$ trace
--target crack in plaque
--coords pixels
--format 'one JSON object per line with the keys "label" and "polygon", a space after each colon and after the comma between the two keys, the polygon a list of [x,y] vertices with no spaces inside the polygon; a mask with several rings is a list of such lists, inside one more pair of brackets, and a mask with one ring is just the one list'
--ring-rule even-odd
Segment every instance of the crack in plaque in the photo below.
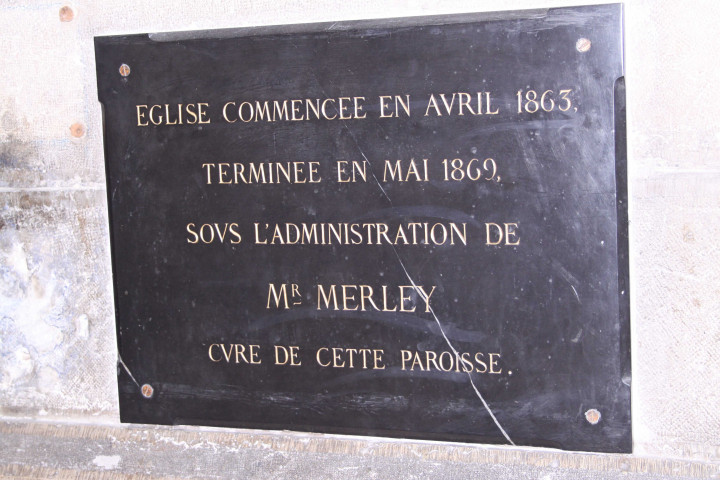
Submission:
{"label": "crack in plaque", "polygon": [[[394,245],[391,245],[394,252],[398,259],[398,261],[408,279],[417,293],[421,296],[426,303],[428,309],[432,315],[445,341],[456,357],[460,358],[459,353],[448,338],[440,321],[429,302],[429,297],[420,289],[416,285],[402,261],[402,260]],[[472,377],[471,372],[466,372],[465,372],[476,395],[480,400],[497,427],[509,443],[514,446],[515,444],[504,429],[490,408],[487,402],[477,387]]]}
{"label": "crack in plaque", "polygon": [[[405,266],[395,246],[396,245],[389,244],[395,254],[402,269],[416,292],[423,298],[439,329],[445,342],[452,351],[456,358],[460,358],[459,353],[447,336],[443,327],[442,323],[430,305],[428,296],[418,287]],[[477,387],[472,377],[471,372],[465,372],[468,378],[474,392],[479,399],[499,430],[507,441],[514,446],[516,445],[509,436],[496,417],[482,394]],[[386,197],[391,206],[394,206],[392,201],[375,174],[372,165],[361,148],[355,136],[346,123],[342,121],[343,124],[369,168],[373,178],[385,197]]]}
{"label": "crack in plaque", "polygon": [[574,293],[577,300],[580,304],[582,303],[579,296],[577,291],[575,287],[571,283],[571,288]]}
{"label": "crack in plaque", "polygon": [[[406,268],[395,246],[391,244],[390,246],[395,254],[402,269],[416,292],[422,297],[431,313],[446,343],[458,359],[459,353],[447,336],[440,320],[432,308],[429,303],[429,298],[419,289]],[[381,191],[393,208],[394,204],[374,172],[373,166],[358,143],[357,139],[352,131],[344,120],[340,121],[352,139],[356,147],[369,167],[373,178]],[[474,392],[479,399],[497,427],[505,438],[511,445],[515,446],[515,444],[501,425],[483,396],[475,384],[470,372],[466,372],[471,385]],[[312,74],[320,90],[326,98],[328,97],[317,75],[313,72]],[[293,43],[293,45],[297,50],[298,46]],[[335,112],[340,116],[336,107]]]}
{"label": "crack in plaque", "polygon": [[118,361],[122,366],[135,384],[140,388],[140,385],[134,377],[122,358],[119,351],[118,352]]}

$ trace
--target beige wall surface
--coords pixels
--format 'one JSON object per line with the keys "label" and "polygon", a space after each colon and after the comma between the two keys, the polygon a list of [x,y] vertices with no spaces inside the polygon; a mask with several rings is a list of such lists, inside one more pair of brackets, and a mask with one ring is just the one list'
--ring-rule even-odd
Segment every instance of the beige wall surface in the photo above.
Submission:
{"label": "beige wall surface", "polygon": [[[97,99],[93,36],[104,35],[552,7],[604,2],[544,0],[469,1],[451,0],[360,1],[322,0],[266,0],[181,2],[176,0],[69,2],[2,0],[0,4],[0,237],[0,417],[0,475],[36,476],[69,475],[76,471],[122,475],[195,476],[226,476],[212,455],[227,455],[227,461],[259,478],[293,476],[307,478],[347,476],[352,478],[484,475],[488,478],[510,478],[527,474],[534,478],[593,478],[720,477],[720,251],[718,247],[720,203],[720,133],[715,115],[720,109],[717,20],[720,8],[714,0],[627,0],[625,18],[633,381],[632,385],[634,452],[632,456],[565,454],[551,451],[308,435],[191,428],[144,428],[119,426],[116,379],[116,350],[103,152],[101,107]],[[170,465],[185,454],[196,461],[174,471]]]}

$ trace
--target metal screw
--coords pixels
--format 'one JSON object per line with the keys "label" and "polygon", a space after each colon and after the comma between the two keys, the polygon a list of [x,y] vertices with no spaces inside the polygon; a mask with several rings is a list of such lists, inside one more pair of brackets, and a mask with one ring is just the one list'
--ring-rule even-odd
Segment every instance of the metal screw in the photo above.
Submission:
{"label": "metal screw", "polygon": [[146,398],[150,398],[154,395],[154,390],[152,386],[148,384],[144,384],[143,386],[142,384],[141,391],[142,395]]}
{"label": "metal screw", "polygon": [[581,38],[577,40],[576,44],[576,48],[578,52],[584,53],[590,50],[591,46],[591,42],[589,39],[585,38]]}
{"label": "metal screw", "polygon": [[78,138],[83,137],[85,134],[85,126],[81,123],[77,122],[79,123],[75,123],[70,126],[70,132],[73,137]]}
{"label": "metal screw", "polygon": [[72,21],[74,17],[74,13],[71,7],[67,6],[64,6],[60,9],[59,14],[59,18],[61,22],[68,22]]}
{"label": "metal screw", "polygon": [[129,76],[129,75],[131,71],[130,66],[124,63],[119,67],[119,72],[121,76],[125,77]]}
{"label": "metal screw", "polygon": [[600,421],[601,417],[601,413],[596,409],[589,409],[589,410],[585,412],[585,417],[588,422],[593,425],[597,424]]}

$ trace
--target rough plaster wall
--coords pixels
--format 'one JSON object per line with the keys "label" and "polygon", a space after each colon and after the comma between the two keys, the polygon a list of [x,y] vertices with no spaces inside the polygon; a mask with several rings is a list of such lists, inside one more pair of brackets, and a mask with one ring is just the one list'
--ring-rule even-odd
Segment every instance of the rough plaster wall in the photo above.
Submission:
{"label": "rough plaster wall", "polygon": [[92,81],[91,66],[86,61],[91,52],[77,22],[59,22],[59,4],[38,4],[4,5],[0,11],[0,25],[4,54],[0,64],[0,250],[0,413],[7,415],[61,415],[68,411],[91,415],[117,413],[117,403],[114,397],[114,334],[105,202],[101,139],[98,133],[78,138],[71,135],[70,126],[78,122],[99,130],[100,120]]}
{"label": "rough plaster wall", "polygon": [[[323,0],[202,1],[194,5],[177,1],[131,2],[115,0],[71,3],[4,0],[0,5],[0,31],[4,49],[0,64],[0,367],[0,414],[12,418],[57,418],[117,422],[115,345],[100,106],[97,102],[92,37],[96,35],[196,29],[575,5],[599,2],[543,0],[469,1],[381,1],[350,2]],[[636,455],[655,455],[720,462],[720,369],[716,368],[720,354],[718,218],[720,210],[720,134],[713,120],[720,103],[715,87],[720,81],[715,55],[720,45],[715,23],[720,10],[715,1],[631,0],[626,1],[626,68],[628,111],[634,439]],[[59,10],[68,4],[75,15],[71,21],[60,21]],[[86,130],[77,138],[70,127],[77,123]]]}
{"label": "rough plaster wall", "polygon": [[709,18],[717,18],[720,8],[713,2],[648,2],[637,5],[630,3],[627,8],[626,41],[628,92],[628,116],[631,286],[633,350],[633,391],[634,436],[639,451],[660,455],[720,459],[720,326],[720,249],[718,245],[720,202],[720,135],[713,114],[720,106],[720,99],[713,94],[720,78],[717,61],[708,57],[720,44]]}

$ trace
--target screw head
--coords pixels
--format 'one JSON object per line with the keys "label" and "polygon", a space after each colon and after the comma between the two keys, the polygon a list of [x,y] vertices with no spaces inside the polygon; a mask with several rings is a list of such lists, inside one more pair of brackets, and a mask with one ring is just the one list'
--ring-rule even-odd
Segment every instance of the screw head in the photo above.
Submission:
{"label": "screw head", "polygon": [[119,68],[119,72],[121,76],[126,77],[130,75],[131,70],[128,64],[123,63]]}
{"label": "screw head", "polygon": [[84,136],[85,134],[85,126],[81,123],[78,122],[73,124],[70,127],[70,132],[72,136],[76,138],[80,138]]}
{"label": "screw head", "polygon": [[148,384],[144,384],[141,388],[141,394],[146,398],[150,398],[154,395],[154,390],[152,386]]}
{"label": "screw head", "polygon": [[577,40],[576,45],[577,52],[584,53],[590,50],[591,46],[591,42],[589,39],[585,38],[581,38]]}
{"label": "screw head", "polygon": [[595,425],[600,421],[601,417],[601,413],[596,409],[590,409],[585,412],[585,417],[588,422],[593,425]]}
{"label": "screw head", "polygon": [[62,7],[59,11],[59,18],[61,22],[69,22],[73,20],[74,18],[74,13],[71,7],[66,5]]}

